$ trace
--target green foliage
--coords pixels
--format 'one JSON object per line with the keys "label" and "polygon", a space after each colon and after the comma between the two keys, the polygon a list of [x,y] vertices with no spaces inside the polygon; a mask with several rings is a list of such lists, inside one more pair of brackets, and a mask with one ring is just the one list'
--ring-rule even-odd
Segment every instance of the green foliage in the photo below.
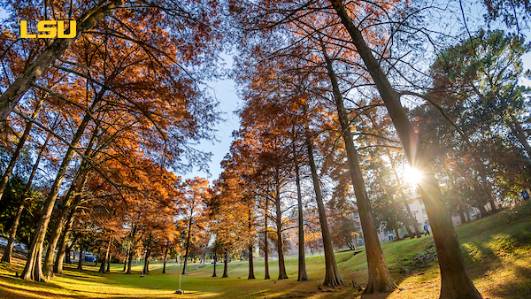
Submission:
{"label": "green foliage", "polygon": [[460,109],[463,128],[474,129],[481,125],[485,126],[500,121],[499,117],[506,119],[508,115],[516,113],[521,114],[524,107],[525,96],[529,93],[529,88],[519,85],[518,81],[523,74],[522,56],[529,50],[529,45],[525,45],[522,38],[508,36],[502,31],[481,31],[475,36],[447,49],[439,55],[431,68],[435,91],[444,92],[443,96],[452,96],[457,105]]}
{"label": "green foliage", "polygon": [[[12,222],[19,205],[24,200],[23,193],[26,183],[24,180],[17,176],[15,176],[10,179],[2,200],[0,203],[0,231],[2,235],[7,236]],[[27,210],[23,214],[20,221],[17,237],[17,240],[21,241],[27,244],[29,244],[35,222],[34,218],[35,214],[39,211],[43,194],[40,190],[30,189],[29,194],[26,194],[26,198],[29,197],[36,199],[31,201],[25,207]]]}

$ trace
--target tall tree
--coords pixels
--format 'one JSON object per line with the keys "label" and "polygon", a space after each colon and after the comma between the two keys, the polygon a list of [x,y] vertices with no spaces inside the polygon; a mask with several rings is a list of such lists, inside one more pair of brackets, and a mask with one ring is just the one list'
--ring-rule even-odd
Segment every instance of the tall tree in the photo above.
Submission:
{"label": "tall tree", "polygon": [[359,27],[354,24],[347,7],[341,0],[332,0],[331,4],[341,22],[350,36],[352,42],[365,65],[386,107],[395,127],[409,162],[416,167],[423,169],[427,172],[424,180],[419,184],[423,200],[426,207],[436,246],[442,281],[440,298],[482,298],[467,274],[457,238],[451,219],[443,202],[441,192],[430,166],[430,155],[428,151],[415,141],[414,129],[400,101],[401,94],[392,86],[390,81],[373,54]]}

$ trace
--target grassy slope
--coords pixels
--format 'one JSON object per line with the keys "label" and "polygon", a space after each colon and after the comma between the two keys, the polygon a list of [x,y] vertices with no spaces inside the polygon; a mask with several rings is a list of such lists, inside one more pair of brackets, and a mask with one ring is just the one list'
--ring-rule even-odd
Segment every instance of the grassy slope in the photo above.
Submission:
{"label": "grassy slope", "polygon": [[[288,257],[287,262],[289,280],[281,281],[263,281],[263,261],[259,260],[255,263],[255,274],[258,279],[251,281],[247,280],[247,262],[233,262],[229,264],[230,278],[211,278],[212,265],[192,265],[190,273],[182,278],[182,288],[186,291],[185,295],[172,295],[179,285],[176,265],[171,263],[168,274],[160,274],[160,264],[153,264],[151,274],[141,278],[138,274],[128,275],[120,273],[121,265],[113,265],[112,273],[103,275],[98,274],[95,267],[86,266],[86,271],[67,270],[64,276],[55,278],[47,283],[26,282],[14,277],[16,271],[21,271],[22,261],[18,259],[14,265],[1,265],[0,270],[0,298],[40,298],[44,297],[65,298],[108,298],[112,297],[169,298],[253,298],[257,297],[298,298],[356,298],[360,294],[352,286],[353,281],[363,284],[366,279],[366,265],[364,253],[353,256],[351,252],[337,253],[337,261],[346,286],[336,292],[320,292],[318,287],[323,275],[323,258],[319,256],[311,256],[307,258],[308,273],[311,280],[303,283],[295,281],[297,274],[297,257]],[[459,227],[458,234],[463,246],[469,271],[477,286],[486,298],[531,298],[531,204],[512,211],[505,211],[496,215]],[[429,236],[418,239],[406,240],[384,244],[384,255],[399,288],[391,294],[372,296],[376,298],[437,298],[439,283],[438,266],[433,261],[424,266],[420,266],[413,261],[417,254],[433,252],[433,245]],[[272,261],[270,266],[272,278],[276,277],[276,262]],[[140,272],[140,265],[136,265],[135,270]],[[218,267],[218,276],[222,271],[222,267]]]}

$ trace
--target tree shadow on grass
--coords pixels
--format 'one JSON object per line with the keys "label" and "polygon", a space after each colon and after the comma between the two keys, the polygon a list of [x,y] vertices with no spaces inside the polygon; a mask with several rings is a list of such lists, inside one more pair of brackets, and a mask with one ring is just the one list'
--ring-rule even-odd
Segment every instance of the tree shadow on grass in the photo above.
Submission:
{"label": "tree shadow on grass", "polygon": [[514,281],[504,282],[503,284],[499,284],[489,292],[499,298],[509,298],[513,299],[526,298],[531,298],[531,269],[515,265],[512,265],[518,280]]}
{"label": "tree shadow on grass", "polygon": [[[501,283],[497,285],[495,290],[488,290],[489,293],[504,298],[531,298],[531,288],[529,287],[531,279],[531,270],[514,264],[510,261],[520,258],[521,254],[520,250],[528,244],[531,239],[529,231],[529,223],[527,219],[519,214],[519,217],[507,217],[503,222],[496,225],[491,225],[488,230],[480,232],[476,231],[476,235],[467,238],[467,242],[462,242],[462,250],[466,268],[469,275],[473,280],[481,280],[482,277],[486,277],[502,268],[509,269],[517,272],[518,279],[513,282],[505,283]],[[433,260],[426,268],[413,268],[409,273],[396,276],[395,269],[390,268],[396,283],[400,285],[402,281],[411,276],[418,275],[423,275],[425,270],[430,267],[437,267],[437,260]],[[387,298],[391,293],[386,294],[362,295],[362,299],[374,299]],[[398,263],[399,266],[408,264],[408,260],[402,260],[403,263]],[[483,281],[488,278],[483,278]]]}
{"label": "tree shadow on grass", "polygon": [[[74,298],[90,298],[82,295],[59,294],[46,290],[42,288],[44,286],[55,289],[62,290],[68,290],[54,283],[48,282],[45,283],[43,282],[25,281],[17,277],[9,275],[0,274],[0,290],[1,298],[25,298],[23,293],[30,293],[38,296],[30,296],[26,295],[26,298],[36,298],[34,297],[49,298],[63,297]],[[40,288],[37,290],[33,289],[29,289],[25,286]]]}

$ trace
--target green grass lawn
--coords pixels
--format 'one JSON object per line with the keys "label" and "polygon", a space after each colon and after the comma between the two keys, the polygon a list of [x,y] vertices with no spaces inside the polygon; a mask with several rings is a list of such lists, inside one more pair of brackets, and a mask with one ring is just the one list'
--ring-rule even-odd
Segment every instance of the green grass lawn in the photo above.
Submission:
{"label": "green grass lawn", "polygon": [[[211,278],[212,265],[191,264],[190,273],[182,277],[182,287],[185,291],[185,295],[175,295],[174,291],[179,288],[179,278],[176,263],[170,263],[168,274],[161,274],[161,264],[152,263],[150,275],[140,277],[141,264],[134,266],[135,274],[127,275],[121,273],[122,265],[113,265],[110,274],[99,274],[96,267],[85,265],[84,272],[68,268],[63,276],[59,276],[46,283],[25,282],[17,278],[15,273],[21,271],[23,260],[16,260],[12,266],[3,264],[0,268],[0,298],[144,298],[347,298],[358,298],[360,294],[352,283],[363,285],[366,280],[366,265],[364,253],[353,256],[352,252],[342,252],[335,255],[346,286],[334,292],[323,292],[318,289],[323,275],[323,257],[316,255],[307,257],[308,274],[311,281],[301,283],[296,281],[297,273],[297,257],[287,257],[288,280],[276,281],[276,261],[270,261],[270,267],[272,280],[267,281],[263,280],[263,260],[255,260],[255,270],[256,280],[247,280],[247,270],[248,264],[244,261],[234,261],[229,264],[229,278]],[[531,204],[516,209],[504,211],[495,215],[458,227],[458,232],[464,251],[469,273],[485,298],[531,298]],[[370,298],[438,298],[439,276],[436,261],[419,262],[418,255],[429,256],[434,250],[431,238],[423,237],[419,239],[403,240],[384,244],[383,248],[386,260],[398,286],[397,290],[391,294],[373,296]],[[218,266],[218,276],[222,274],[222,265]]]}

